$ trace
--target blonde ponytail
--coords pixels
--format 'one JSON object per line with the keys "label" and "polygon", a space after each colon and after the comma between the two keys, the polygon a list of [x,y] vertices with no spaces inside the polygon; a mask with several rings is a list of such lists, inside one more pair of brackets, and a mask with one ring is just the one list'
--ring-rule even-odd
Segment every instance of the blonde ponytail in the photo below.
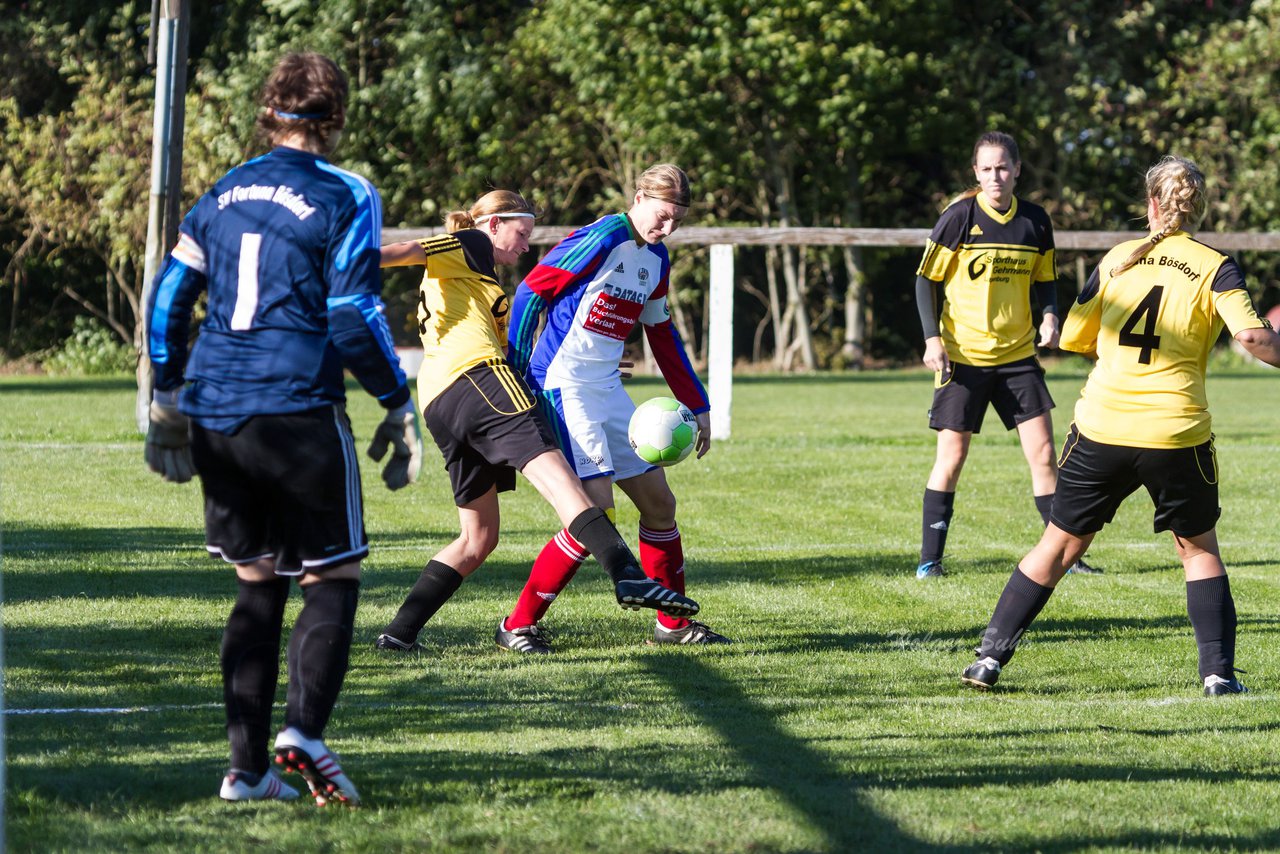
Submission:
{"label": "blonde ponytail", "polygon": [[518,193],[508,190],[493,190],[478,199],[468,211],[456,210],[447,212],[444,217],[445,229],[450,233],[465,229],[475,228],[479,222],[495,216],[525,216],[536,218],[538,213],[531,204]]}
{"label": "blonde ponytail", "polygon": [[1180,229],[1194,229],[1203,217],[1207,206],[1204,175],[1192,160],[1175,156],[1166,156],[1148,170],[1145,177],[1146,198],[1155,203],[1163,228],[1144,241],[1120,264],[1109,271],[1112,277],[1118,276],[1136,264],[1160,242]]}

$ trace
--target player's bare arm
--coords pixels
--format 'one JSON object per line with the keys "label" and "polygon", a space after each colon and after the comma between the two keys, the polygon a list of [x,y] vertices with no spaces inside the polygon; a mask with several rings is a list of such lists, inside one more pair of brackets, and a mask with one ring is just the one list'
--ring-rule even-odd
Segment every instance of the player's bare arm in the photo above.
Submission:
{"label": "player's bare arm", "polygon": [[425,251],[418,241],[405,241],[381,247],[380,267],[419,266],[425,265],[426,261]]}

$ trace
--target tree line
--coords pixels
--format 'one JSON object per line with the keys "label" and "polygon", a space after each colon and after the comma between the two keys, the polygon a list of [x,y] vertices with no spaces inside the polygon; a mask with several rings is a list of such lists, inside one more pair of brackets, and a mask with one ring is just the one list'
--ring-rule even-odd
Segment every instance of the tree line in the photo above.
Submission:
{"label": "tree line", "polygon": [[[263,149],[252,133],[259,86],[284,49],[318,50],[334,57],[351,77],[351,106],[337,163],[366,176],[381,190],[387,226],[430,226],[492,187],[517,189],[538,204],[545,224],[580,224],[625,207],[636,174],[660,159],[682,164],[695,184],[690,224],[757,226],[930,227],[947,201],[971,184],[970,147],[978,133],[995,127],[1015,134],[1024,160],[1018,193],[1048,208],[1058,229],[1140,229],[1141,172],[1160,155],[1172,152],[1195,158],[1209,177],[1213,202],[1202,231],[1280,231],[1279,1],[1265,0],[677,0],[658,5],[609,0],[492,0],[231,0],[192,6],[183,211],[228,168]],[[154,70],[146,64],[150,3],[27,0],[0,19],[0,347],[8,360],[45,352],[69,335],[77,316],[91,316],[125,343],[137,341],[150,176]],[[850,367],[915,359],[920,343],[911,289],[920,251],[816,247],[739,248],[736,354],[778,369]],[[675,318],[694,354],[705,346],[706,249],[673,249]],[[393,329],[411,344],[414,277],[388,276],[386,294]],[[1278,258],[1247,254],[1241,258],[1261,308],[1274,304]],[[1063,295],[1074,294],[1076,259],[1062,253]]]}

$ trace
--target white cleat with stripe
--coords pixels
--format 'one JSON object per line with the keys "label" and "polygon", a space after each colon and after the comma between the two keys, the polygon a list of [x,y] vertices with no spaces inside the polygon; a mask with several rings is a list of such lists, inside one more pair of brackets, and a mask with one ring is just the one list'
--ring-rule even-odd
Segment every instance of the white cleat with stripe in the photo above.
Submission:
{"label": "white cleat with stripe", "polygon": [[355,806],[359,804],[359,795],[355,787],[342,771],[336,758],[320,739],[308,739],[294,727],[288,727],[279,733],[274,746],[277,764],[281,765],[285,770],[300,773],[306,781],[317,806],[324,806],[335,800],[346,805]]}
{"label": "white cleat with stripe", "polygon": [[277,800],[288,801],[298,799],[300,792],[282,781],[274,769],[270,769],[260,777],[256,784],[251,785],[246,781],[254,776],[233,768],[223,779],[219,796],[224,800],[234,801]]}

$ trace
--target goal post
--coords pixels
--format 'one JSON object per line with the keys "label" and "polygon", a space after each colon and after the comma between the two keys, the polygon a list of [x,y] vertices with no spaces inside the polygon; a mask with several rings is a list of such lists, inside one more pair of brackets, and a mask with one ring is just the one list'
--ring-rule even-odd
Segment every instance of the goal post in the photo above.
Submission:
{"label": "goal post", "polygon": [[710,248],[710,280],[707,357],[708,365],[708,392],[711,404],[711,434],[714,439],[728,439],[731,433],[732,383],[733,362],[734,252],[732,244],[713,244]]}

